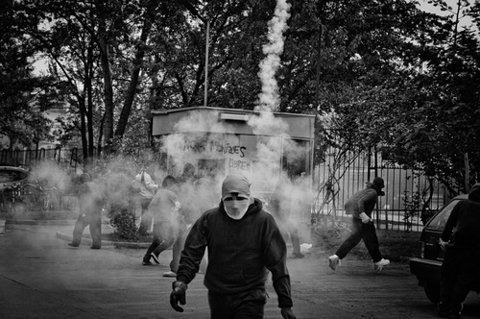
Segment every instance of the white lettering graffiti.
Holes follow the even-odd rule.
[[[229,169],[236,170],[250,171],[251,167],[251,165],[250,161],[244,160],[239,160],[231,159],[230,157],[228,164]]]

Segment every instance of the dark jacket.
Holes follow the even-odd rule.
[[[208,246],[208,265],[204,281],[205,286],[213,293],[226,294],[236,294],[259,289],[264,290],[267,277],[267,269],[271,271],[274,288],[278,296],[279,307],[292,307],[290,280],[286,264],[286,246],[278,227],[271,215],[263,210],[261,200],[255,199],[242,219],[234,220],[227,215],[221,202],[218,208],[212,209],[206,212],[197,220],[188,234],[177,274],[177,279],[188,284],[194,277],[197,272],[206,247]]]
[[[349,198],[345,204],[345,209],[347,214],[351,214],[354,217],[359,218],[360,213],[365,212],[370,218],[374,207],[377,202],[378,196],[377,190],[375,189],[371,183],[367,183],[367,188],[364,189],[356,193],[350,198]]]
[[[472,248],[476,249],[478,251],[480,248],[480,184],[476,184],[472,189],[467,200],[460,201],[453,209],[448,219],[441,237],[443,241],[450,241],[455,247]]]

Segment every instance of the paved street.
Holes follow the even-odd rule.
[[[207,292],[202,283],[203,276],[199,274],[190,285],[187,294],[187,303],[184,314],[171,311],[168,300],[172,279],[161,277],[162,272],[166,271],[171,255],[171,250],[161,255],[161,266],[141,266],[142,249],[117,249],[110,246],[97,250],[91,250],[86,244],[77,249],[68,247],[65,241],[54,236],[58,232],[71,234],[73,226],[62,226],[8,225],[6,234],[0,234],[0,318],[208,318]],[[409,272],[407,264],[394,264],[381,274],[374,274],[369,261],[347,258],[337,273],[333,273],[326,264],[326,252],[315,252],[303,259],[288,259],[288,265],[291,273],[294,305],[294,310],[299,318],[435,318],[434,309],[424,295],[421,287],[417,286],[416,280]],[[467,300],[464,318],[480,318],[480,297],[472,293]],[[280,318],[276,296],[270,284],[265,318]]]

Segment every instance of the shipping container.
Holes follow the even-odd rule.
[[[242,173],[250,179],[257,192],[268,192],[283,171],[291,179],[301,176],[311,176],[313,168],[314,130],[315,115],[310,115],[276,112],[269,114],[262,113],[249,110],[207,107],[193,107],[161,111],[152,111],[152,132],[154,144],[161,155],[161,163],[168,172],[175,175],[179,174],[186,165],[191,164],[195,169],[195,173],[200,176],[224,175],[234,172]]]

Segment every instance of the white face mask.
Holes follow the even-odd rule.
[[[221,201],[223,201],[223,205],[226,212],[229,217],[236,220],[240,220],[246,213],[250,204],[250,199],[251,198],[242,196],[238,197],[231,196],[227,196]]]

